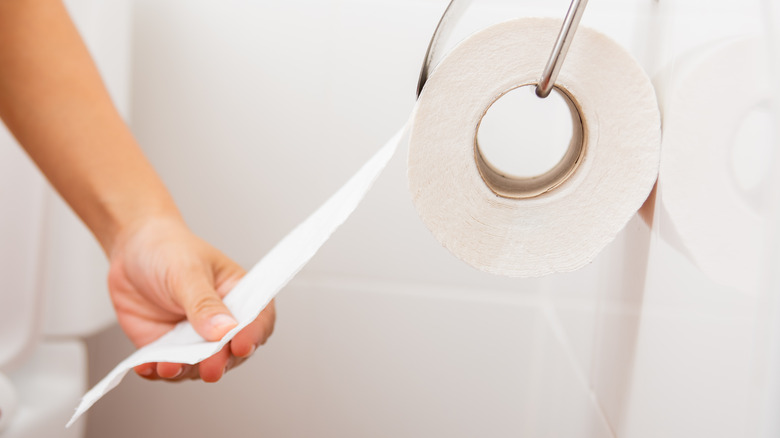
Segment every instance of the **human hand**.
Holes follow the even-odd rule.
[[[120,326],[135,345],[139,348],[157,339],[185,318],[190,321],[196,332],[208,341],[217,341],[238,324],[221,301],[244,274],[243,269],[229,258],[193,234],[179,218],[165,218],[148,219],[141,225],[121,234],[110,252],[109,290]],[[254,352],[256,347],[263,344],[272,333],[275,320],[275,302],[271,301],[258,318],[239,332],[221,351],[195,365],[168,363],[147,363],[134,368],[141,377],[153,380],[162,379],[174,381],[199,378],[207,382],[217,382],[227,370],[240,364]]]
[[[117,110],[62,0],[0,2],[0,118],[57,190],[90,229],[110,259],[109,289],[120,324],[135,346],[140,347],[160,337],[186,317],[200,335],[210,341],[218,340],[237,324],[221,300],[243,274],[242,269],[218,251],[192,234],[182,221],[172,198]],[[275,314],[272,301],[264,312],[218,353],[195,366],[161,363],[138,366],[135,371],[147,378],[179,379],[198,376],[206,381],[218,381],[226,367],[233,366],[251,354],[255,346],[265,342],[273,327]]]

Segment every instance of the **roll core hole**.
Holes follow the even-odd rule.
[[[574,173],[580,162],[585,150],[583,126],[577,105],[565,91],[555,87],[550,95],[543,100],[535,95],[535,84],[529,84],[511,89],[497,98],[485,111],[480,121],[475,138],[475,158],[479,172],[487,186],[498,195],[509,198],[531,198],[547,193],[562,184]]]

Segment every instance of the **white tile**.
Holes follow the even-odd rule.
[[[719,437],[751,436],[748,412],[754,405],[753,377],[757,369],[755,353],[759,312],[757,300],[753,297],[715,285],[683,257],[659,240],[653,250],[640,325],[630,363],[626,363],[629,372],[621,388],[620,399],[613,396],[612,401],[620,403],[619,415],[610,419],[620,435],[628,437],[683,437],[696,436]],[[609,394],[604,394],[604,401],[610,402]],[[620,360],[619,356],[604,359]]]

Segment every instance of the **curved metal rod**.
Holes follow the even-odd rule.
[[[550,56],[536,87],[536,93],[538,97],[543,98],[547,97],[552,90],[567,53],[575,34],[581,18],[587,4],[587,0],[573,0],[569,8]]]
[[[423,63],[420,74],[417,87],[417,98],[421,92],[433,66],[435,66],[434,60],[436,58],[439,40],[446,39],[452,31],[455,25],[473,0],[451,0],[444,12],[433,34],[428,46]]]
[[[580,21],[588,0],[572,0],[549,59],[537,84],[536,93],[539,97],[547,97],[552,89]],[[435,63],[439,41],[446,38],[451,32],[453,28],[473,0],[451,0],[444,12],[433,34],[428,46],[420,73],[416,93],[418,98]]]

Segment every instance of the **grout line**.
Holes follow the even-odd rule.
[[[579,363],[575,351],[568,339],[561,321],[551,301],[547,298],[541,306],[543,314],[547,321],[550,329],[563,350],[578,380],[582,386],[587,392],[592,402],[592,404],[609,433],[612,438],[616,438],[617,434],[607,417],[597,395],[592,387],[585,371]],[[597,311],[597,316],[594,320],[598,320],[599,311]],[[594,339],[596,335],[594,330]]]
[[[299,288],[312,288],[384,294],[427,297],[471,302],[492,303],[521,306],[539,306],[542,295],[539,287],[535,284],[527,290],[511,290],[495,288],[480,288],[476,286],[451,285],[447,284],[408,280],[397,280],[382,278],[364,278],[342,275],[302,275],[292,280],[288,287]]]

